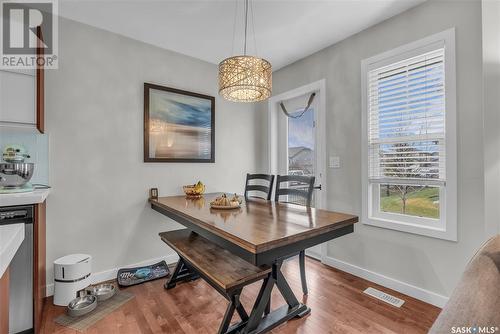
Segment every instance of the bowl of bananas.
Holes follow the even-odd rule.
[[[202,196],[205,191],[205,185],[200,181],[193,185],[187,185],[183,186],[183,190],[187,197],[196,198],[198,198]]]
[[[232,209],[239,208],[241,204],[242,200],[240,199],[238,195],[234,194],[234,196],[230,197],[229,197],[225,194],[222,195],[217,197],[210,203],[211,208],[216,209]]]

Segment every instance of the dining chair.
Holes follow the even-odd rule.
[[[275,201],[280,203],[280,196],[287,196],[286,200],[281,202],[303,205],[307,207],[311,206],[314,188],[315,178],[314,176],[284,175],[284,176],[277,175],[275,195]],[[307,283],[305,273],[305,250],[299,251],[299,261],[301,280],[303,293],[307,295],[308,293]],[[284,183],[289,183],[286,187],[281,186]]]
[[[275,176],[266,174],[247,174],[244,195],[245,199],[248,199],[250,197],[255,197],[270,200],[272,195],[274,180]],[[249,196],[249,192],[256,192],[258,193],[252,193],[252,196]],[[263,196],[259,196],[259,194],[263,193]]]

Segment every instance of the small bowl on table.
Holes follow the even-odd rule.
[[[200,198],[203,194],[205,190],[205,186],[203,186],[200,188],[196,188],[195,185],[185,185],[187,186],[183,186],[183,190],[187,197],[192,198]]]

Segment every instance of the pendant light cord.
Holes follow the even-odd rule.
[[[258,52],[256,39],[255,28],[254,8],[254,2],[249,2],[249,7],[251,18],[251,24],[254,44],[254,48],[255,56],[258,56],[259,53]]]
[[[229,54],[233,55],[235,51],[236,30],[237,17],[238,11],[238,1],[235,1],[234,15],[233,26],[233,33],[232,38],[231,53]]]
[[[244,42],[244,54],[246,57],[247,49],[247,35],[248,17],[248,1],[250,0],[245,0],[245,20],[244,35],[245,33]]]

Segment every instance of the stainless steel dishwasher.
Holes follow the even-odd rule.
[[[21,245],[17,251],[10,265],[9,300],[9,334],[20,333],[29,333],[33,331],[33,266],[33,223],[34,221],[33,216],[34,208],[31,204],[24,206],[20,206],[0,207],[0,225],[25,223],[25,237]]]

